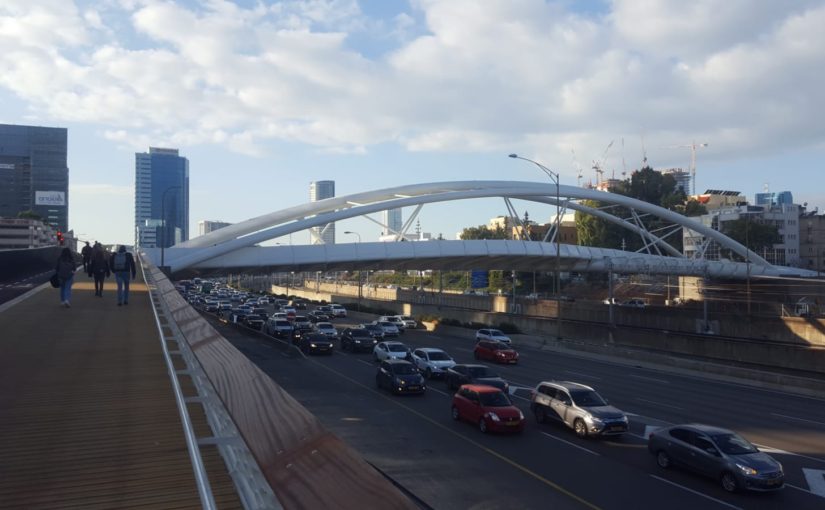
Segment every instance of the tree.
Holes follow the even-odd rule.
[[[495,239],[510,239],[504,229],[498,228],[493,230],[483,225],[476,227],[470,227],[466,228],[462,231],[461,238],[462,240]]]
[[[771,247],[782,242],[782,238],[778,231],[778,227],[774,225],[769,225],[763,224],[745,217],[740,217],[739,219],[722,222],[722,231],[724,234],[749,248],[751,251],[758,252],[765,248]]]
[[[31,210],[26,210],[28,211],[22,211],[17,214],[17,218],[38,220],[42,221],[42,217]]]
[[[707,214],[707,208],[696,200],[688,200],[685,204],[682,213],[684,216],[691,217],[699,216]]]

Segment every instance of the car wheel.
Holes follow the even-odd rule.
[[[587,435],[587,430],[585,422],[581,419],[576,419],[574,423],[574,430],[577,436],[584,439]]]
[[[659,450],[656,455],[656,459],[658,466],[664,469],[668,469],[672,464],[671,460],[668,454],[663,450]]]
[[[738,488],[738,485],[735,477],[732,472],[726,471],[721,476],[721,484],[724,490],[731,493],[736,492]]]
[[[457,407],[453,405],[452,410],[452,419],[456,421],[460,420],[460,413]]]
[[[545,423],[547,419],[546,412],[543,406],[537,406],[534,411],[535,418],[537,423]]]
[[[425,378],[429,380],[430,379],[432,378],[432,370],[429,368],[427,368],[425,372]]]
[[[483,433],[488,433],[488,429],[485,418],[481,418],[479,421],[479,430]]]

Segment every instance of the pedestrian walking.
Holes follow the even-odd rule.
[[[89,265],[88,272],[89,276],[94,278],[95,292],[95,296],[102,297],[102,292],[104,284],[104,280],[111,275],[109,264],[107,260],[106,255],[101,247],[93,250],[93,254]]]
[[[60,282],[60,294],[61,304],[67,308],[70,308],[71,290],[73,279],[76,267],[76,262],[74,256],[69,248],[63,248],[57,261],[55,270]]]
[[[89,264],[92,258],[93,250],[88,241],[86,241],[84,246],[81,251],[82,260],[83,264],[83,271],[90,274],[89,268]]]
[[[136,276],[136,268],[133,256],[126,249],[125,245],[120,245],[117,252],[110,257],[110,266],[111,272],[115,274],[117,285],[117,306],[128,305],[130,274],[132,281]]]

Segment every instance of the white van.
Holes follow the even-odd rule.
[[[335,317],[347,317],[347,310],[342,305],[338,304],[331,304],[329,305]]]

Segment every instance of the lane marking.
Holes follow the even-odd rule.
[[[566,373],[576,375],[580,377],[583,377],[596,380],[603,380],[599,377],[598,377],[583,373],[574,371],[570,371],[568,370],[564,372]]]
[[[506,463],[516,469],[572,499],[593,510],[602,510],[600,507],[578,495],[500,453],[440,423],[407,405],[385,394],[315,360],[308,360],[348,381],[389,402],[408,411],[429,423],[466,442],[478,448],[488,454]]]
[[[806,468],[802,468],[805,478],[810,490],[810,492],[820,497],[825,498],[825,471],[821,470]]]
[[[554,439],[561,442],[573,447],[581,450],[596,456],[601,456],[599,453],[588,449],[571,442],[542,431],[541,433],[547,437]]]
[[[825,426],[825,423],[817,421],[801,418],[785,415],[777,413],[771,413],[772,415],[788,419],[800,421],[815,424]]]
[[[800,457],[819,462],[825,463],[825,459],[814,457],[809,456],[776,448],[765,445],[758,444],[756,443],[752,443],[760,449],[760,450],[768,453],[783,454]]]
[[[453,396],[440,390],[434,388],[430,386],[427,386],[427,391],[433,391],[447,397],[451,397]]]
[[[684,410],[684,409],[680,407],[662,403],[637,397],[636,400],[637,400],[653,404],[660,406],[671,408],[678,410]]]
[[[634,374],[628,374],[628,377],[649,381],[651,381],[664,384],[670,384],[670,382],[666,380],[649,377],[636,375]]]
[[[362,359],[356,359],[356,361],[357,361],[368,366],[373,367],[375,366],[373,364]]]
[[[717,503],[724,506],[738,510],[742,510],[742,508],[712,497],[697,491],[676,483],[652,474],[650,474],[651,477],[658,480],[689,492],[704,498],[708,499]]]

